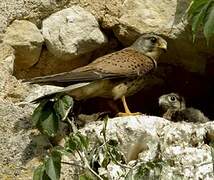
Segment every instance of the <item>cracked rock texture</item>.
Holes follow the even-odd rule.
[[[36,63],[38,62],[42,48],[42,45],[44,41],[43,37],[40,32],[36,25],[28,21],[24,20],[15,20],[6,30],[5,34],[3,38],[3,42],[8,44],[12,46],[15,50],[16,56],[15,60],[15,64],[17,68],[26,69],[32,66]]]
[[[78,56],[92,51],[96,49],[103,44],[108,42],[104,34],[100,31],[98,23],[93,15],[79,6],[73,6],[71,7],[57,12],[53,14],[49,17],[44,20],[42,27],[42,31],[48,50],[57,57],[63,59],[73,59]]]
[[[128,162],[130,166],[134,165],[133,168],[134,173],[136,173],[137,169],[143,162],[152,161],[159,155],[161,155],[162,160],[166,162],[163,166],[163,168],[160,174],[160,178],[164,180],[171,179],[214,179],[213,168],[213,161],[211,153],[212,149],[206,142],[207,141],[206,136],[213,136],[213,129],[214,125],[212,121],[204,124],[197,124],[181,122],[179,123],[174,123],[158,117],[152,116],[139,116],[109,119],[106,130],[108,140],[110,139],[119,141],[120,150],[128,157],[132,153],[138,152],[136,150],[140,143],[144,148],[137,154],[139,159],[137,164],[132,161]],[[103,142],[103,137],[99,135],[103,128],[104,124],[103,122],[92,122],[85,127],[81,131],[94,140],[95,143],[97,136]],[[129,169],[123,170],[125,169],[117,165],[108,164],[108,171],[106,172],[109,179],[118,179],[120,175],[126,174]],[[151,174],[150,179],[155,177]]]
[[[7,26],[15,19],[26,19],[36,24],[40,29],[43,20],[52,14],[66,8],[70,8],[74,5],[78,5],[82,7],[93,14],[101,25],[101,27],[107,30],[112,30],[117,38],[126,46],[133,42],[141,32],[142,33],[154,31],[168,38],[169,51],[161,60],[162,62],[181,66],[188,70],[188,71],[204,73],[206,71],[207,61],[212,54],[213,50],[213,46],[207,47],[203,36],[199,36],[194,46],[192,44],[192,36],[187,22],[184,17],[185,12],[191,0],[186,1],[184,0],[163,0],[165,1],[157,0],[153,1],[145,0],[121,0],[115,1],[111,0],[107,1],[93,0],[84,0],[80,1],[74,0],[65,0],[61,1],[51,0],[45,0],[39,1],[31,0],[27,1],[19,0],[13,1],[0,2],[0,32],[4,32]],[[179,50],[182,46],[182,52]]]

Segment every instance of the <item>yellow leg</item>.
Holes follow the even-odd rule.
[[[143,113],[138,112],[134,113],[130,113],[132,112],[130,111],[126,102],[125,96],[121,96],[123,97],[121,99],[124,107],[125,113],[120,112],[116,115],[121,116],[129,116],[140,115]]]
[[[125,113],[130,114],[131,114],[131,111],[130,111],[126,102],[126,100],[125,96],[121,96],[123,97],[121,99],[124,107]]]

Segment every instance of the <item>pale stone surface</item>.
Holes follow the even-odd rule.
[[[34,65],[39,59],[42,47],[42,45],[44,40],[38,28],[32,23],[28,21],[22,20],[15,20],[7,29],[5,34],[3,38],[3,42],[11,45],[15,50],[16,56],[15,63],[17,68],[24,69],[28,68]]]
[[[8,73],[12,75],[14,71],[14,63],[15,57],[14,50],[11,46],[7,44],[1,43],[0,46],[0,66],[5,69]]]
[[[34,0],[30,0],[26,1],[22,0],[8,0],[6,1],[0,1],[0,32],[4,32],[6,28],[13,20],[18,19],[26,19],[38,25],[41,25],[41,20],[43,19],[52,13],[57,11],[61,9],[66,5],[67,1],[68,0],[59,0],[61,1],[55,0],[40,0],[42,1]]]
[[[167,54],[162,56],[161,61],[168,64],[171,64],[180,66],[191,72],[197,72],[204,73],[208,57],[212,55],[213,47],[207,47],[204,37],[201,35],[193,46],[192,36],[186,21],[184,15],[191,0],[157,0],[153,1],[147,0],[120,0],[116,1],[112,0],[107,1],[93,0],[64,0],[60,1],[52,0],[44,0],[40,1],[32,0],[27,1],[19,0],[11,0],[6,2],[4,1],[0,2],[0,32],[4,32],[7,25],[13,20],[17,18],[22,19],[26,19],[37,24],[40,27],[42,20],[53,13],[68,7],[72,7],[74,5],[79,5],[93,14],[97,19],[103,28],[113,30],[115,34],[124,45],[128,45],[134,41],[139,35],[141,33],[153,31],[158,33],[158,34],[166,36],[168,40],[169,49]]]
[[[28,93],[26,92],[28,88],[19,81],[13,76],[13,72],[15,55],[14,53],[15,53],[14,49],[9,45],[2,43],[0,45],[0,98],[2,98],[14,101],[15,102],[19,101]]]
[[[14,103],[20,103],[28,93],[29,87],[23,84],[19,81],[13,76],[13,64],[15,57],[13,48],[7,44],[1,43],[0,46],[0,140],[1,144],[0,149],[0,179],[31,179],[33,174],[33,170],[39,163],[38,159],[34,158],[35,143],[34,146],[32,142],[32,137],[36,135],[36,131],[31,130],[31,123],[30,121],[32,112],[36,105],[27,104],[20,106]]]
[[[53,74],[70,71],[74,69],[75,68],[86,65],[89,63],[90,55],[90,53],[86,55],[83,55],[74,59],[72,59],[72,61],[65,60],[58,58],[51,53],[45,48],[44,48],[41,53],[40,57],[39,62],[35,64],[32,68],[25,69],[19,70],[21,69],[15,69],[14,75],[19,79],[27,79],[38,76],[43,76]]]
[[[163,0],[165,1],[156,0],[152,1],[148,0],[126,0],[122,5],[121,15],[118,21],[118,25],[115,32],[117,37],[121,39],[122,42],[124,37],[124,43],[127,43],[127,38],[132,40],[133,36],[137,33],[155,32],[155,33],[164,35],[168,37],[176,37],[179,33],[183,32],[186,24],[180,20],[183,15],[183,13],[189,5],[190,1],[174,0]]]
[[[187,21],[184,15],[189,5],[190,1],[178,0],[163,0],[165,1],[156,0],[152,1],[148,0],[127,0],[123,3],[121,11],[121,15],[118,19],[118,23],[113,29],[115,34],[123,44],[129,45],[137,37],[142,33],[150,32],[154,32],[163,36],[167,37],[168,41],[168,53],[162,56],[161,61],[168,64],[180,65],[189,71],[196,72],[205,73],[206,61],[204,55],[207,54],[208,57],[210,53],[208,49],[212,48],[206,48],[205,41],[203,37],[199,36],[200,42],[199,44],[197,41],[193,47],[192,36],[190,29],[187,25]],[[207,53],[200,55],[202,51]],[[200,45],[204,43],[204,47]]]
[[[58,58],[67,59],[72,59],[78,56],[92,51],[98,48],[103,44],[107,42],[105,35],[100,31],[98,23],[93,15],[79,6],[74,6],[55,13],[43,21],[42,30],[44,37],[48,50]]]
[[[132,146],[140,143],[147,146],[139,155],[140,161],[136,164],[131,161],[128,165],[133,166],[134,164],[133,170],[137,172],[137,167],[141,165],[141,163],[153,160],[159,154],[166,163],[163,167],[161,174],[161,179],[170,179],[175,177],[181,179],[185,177],[194,178],[210,179],[214,178],[213,171],[213,162],[211,152],[211,147],[206,144],[205,136],[208,132],[207,128],[213,126],[213,122],[209,122],[204,124],[195,124],[182,122],[180,123],[175,123],[165,120],[162,118],[151,116],[135,116],[133,117],[129,117],[109,119],[106,132],[107,134],[107,138],[117,140],[120,148],[124,154],[128,154]],[[105,123],[99,122],[92,122],[85,127],[82,131],[91,137],[99,137],[102,142],[103,138],[99,135],[102,130]],[[111,178],[115,180],[115,173],[119,175],[129,173],[128,169],[124,170],[124,167],[119,168],[118,165],[109,165],[108,168],[110,171],[105,173]],[[148,135],[153,137],[153,141],[146,141]],[[114,173],[110,173],[112,169],[114,169]],[[155,176],[151,174],[151,178]]]
[[[11,102],[0,99],[0,120],[1,118],[0,127],[0,140],[1,144],[0,151],[0,179],[29,179],[29,177],[32,177],[32,168],[38,164],[38,160],[31,164],[32,160],[28,165],[28,161],[34,157],[32,155],[33,149],[27,148],[31,141],[32,131],[29,130],[30,126],[29,116],[32,111],[32,107],[26,106],[23,108],[16,106]]]

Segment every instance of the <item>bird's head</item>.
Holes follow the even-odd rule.
[[[165,94],[159,97],[159,106],[165,113],[168,109],[179,110],[185,109],[185,101],[183,97],[178,95],[179,94],[173,93],[169,93],[171,94]]]
[[[153,59],[157,60],[162,52],[167,50],[167,44],[166,40],[159,36],[154,34],[155,33],[147,33],[142,35],[133,43],[132,47],[143,53],[149,57],[151,57]]]

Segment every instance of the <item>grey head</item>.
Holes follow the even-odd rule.
[[[171,110],[182,110],[186,108],[186,104],[184,98],[176,93],[172,93],[168,94],[165,94],[159,97],[159,107],[165,112],[170,109]]]
[[[162,52],[167,50],[167,44],[166,40],[165,40],[161,37],[153,33],[146,33],[142,35],[132,44],[132,46],[131,47],[141,52],[147,56],[155,60],[157,60]]]

